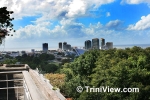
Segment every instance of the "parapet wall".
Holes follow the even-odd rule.
[[[29,71],[29,66],[26,64],[18,64],[20,65],[12,64],[0,64],[0,72],[7,71]]]
[[[34,81],[36,85],[43,94],[48,100],[66,100],[66,98],[58,91],[60,90],[53,90],[53,86],[49,83],[49,80],[45,79],[41,73],[40,75],[37,71],[30,69],[29,72]]]

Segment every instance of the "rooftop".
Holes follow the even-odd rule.
[[[59,91],[55,91],[52,89],[53,87],[49,82],[49,80],[45,79],[42,74],[39,74],[37,70],[32,70],[27,64],[17,65],[11,65],[1,64],[0,67],[0,100],[65,100],[65,98]]]

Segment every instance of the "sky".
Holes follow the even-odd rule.
[[[42,48],[42,43],[48,43],[49,49],[54,48],[58,48],[58,43],[64,41],[73,46],[83,47],[86,40],[92,40],[92,38],[104,38],[106,42],[113,42],[114,45],[135,44],[150,44],[150,0],[1,0],[0,7],[6,6],[8,10],[15,12],[10,16],[15,18],[12,22],[16,31],[15,33],[10,33],[14,35],[12,36],[6,37],[5,42],[0,47],[4,49],[11,48],[29,48],[33,49],[39,47],[37,48]]]

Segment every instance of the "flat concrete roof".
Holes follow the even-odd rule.
[[[53,90],[49,87],[49,81],[45,81],[45,79],[41,78],[41,76],[31,69],[30,68],[27,64],[23,64],[17,65],[16,64],[12,65],[0,64],[0,100],[24,100],[28,98],[28,97],[32,100],[66,100],[66,99],[61,93],[57,93],[58,91],[57,92]]]
[[[14,65],[16,64],[11,65],[7,64],[8,65],[5,64],[1,64],[0,67],[0,72],[9,71],[19,71],[28,70],[29,68],[27,64],[22,64],[16,65],[18,64]]]
[[[25,81],[29,90],[31,94],[31,98],[34,100],[47,100],[43,98],[46,98],[44,97],[36,86],[36,85],[32,79],[30,75],[27,71],[23,71],[23,76],[24,74]]]

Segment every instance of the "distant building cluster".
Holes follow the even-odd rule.
[[[72,50],[72,48],[70,44],[67,44],[67,42],[59,42],[58,45],[58,49],[62,51],[63,50],[64,51],[68,51]],[[49,51],[48,48],[48,43],[43,43],[42,46],[42,52],[47,53]],[[33,54],[35,52],[33,48],[31,51]]]
[[[27,51],[15,51],[7,52],[3,51],[5,52],[0,52],[0,55],[5,55],[9,55],[9,56],[14,58],[18,56],[22,56],[28,53],[25,52]],[[1,59],[1,56],[0,57]]]
[[[93,38],[91,42],[91,40],[86,40],[85,43],[85,48],[86,50],[93,49],[103,49],[101,50],[112,49],[113,47],[113,42],[107,42],[105,45],[105,39],[104,38],[100,38],[100,40],[97,38]]]
[[[75,52],[80,51],[81,51],[84,50],[84,51],[92,49],[100,49],[105,50],[114,48],[113,47],[113,42],[106,42],[105,44],[105,39],[103,38],[97,39],[99,38],[93,38],[91,42],[91,40],[86,40],[84,44],[84,48],[83,46],[82,50],[81,49],[81,47],[79,51],[79,48],[75,47],[74,48],[70,46],[72,45],[68,44],[66,43],[68,42],[59,42],[58,45],[58,49],[62,51],[77,51]],[[78,55],[80,55],[79,53]]]
[[[91,40],[86,40],[84,46],[85,47],[73,47],[69,44],[66,43],[68,42],[59,42],[58,45],[58,50],[49,50],[48,47],[48,43],[42,43],[42,50],[36,51],[38,50],[33,49],[32,48],[30,52],[22,51],[6,51],[0,52],[0,61],[3,61],[5,57],[5,54],[7,57],[7,55],[14,58],[20,56],[35,56],[35,57],[39,55],[40,54],[45,53],[50,54],[54,54],[54,56],[56,52],[56,54],[59,53],[63,53],[65,57],[66,56],[70,55],[73,56],[71,55],[79,56],[83,54],[84,54],[85,51],[92,49],[99,49],[103,50],[112,49],[113,47],[113,42],[106,42],[105,44],[105,39],[103,38],[97,39],[99,38],[93,38],[91,42]],[[56,56],[56,58],[61,58],[57,56]]]
[[[69,44],[66,43],[68,42],[62,42],[64,43],[60,42],[58,44],[60,50],[65,50],[63,51],[71,50],[71,45]]]
[[[86,40],[84,44],[84,47],[82,49],[88,50],[93,49],[99,49],[103,50],[112,49],[113,47],[113,42],[106,42],[105,44],[105,39],[103,38],[98,39],[100,38],[93,38],[91,42],[91,40]],[[74,49],[79,49],[75,47],[74,48],[70,46],[72,45],[68,44],[66,43],[68,42],[59,42],[58,45],[58,50],[63,51],[72,51]],[[48,52],[48,43],[43,43],[43,52]],[[31,51],[34,52],[34,50]]]

